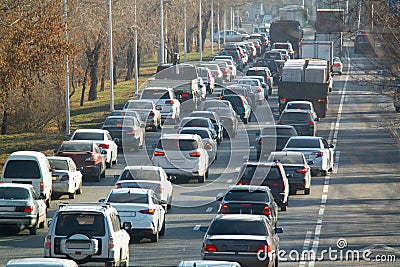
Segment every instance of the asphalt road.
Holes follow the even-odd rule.
[[[399,266],[395,262],[376,262],[376,256],[388,260],[393,260],[393,256],[400,260],[399,236],[400,222],[400,199],[398,195],[400,175],[398,140],[392,137],[385,127],[398,116],[393,109],[387,108],[388,99],[380,95],[367,83],[359,83],[360,79],[371,79],[364,71],[371,65],[365,57],[353,54],[350,48],[350,55],[343,59],[344,69],[343,76],[334,76],[334,89],[330,95],[328,116],[319,122],[317,135],[325,137],[329,142],[335,144],[335,161],[334,172],[325,177],[313,177],[310,196],[301,195],[291,196],[288,211],[279,213],[279,226],[284,228],[284,233],[280,234],[281,266]],[[254,143],[258,126],[257,122],[250,122],[247,126],[241,124],[238,137],[232,143],[227,139],[219,146],[218,158],[210,170],[210,177],[205,185],[199,185],[193,180],[186,184],[177,184],[174,188],[174,205],[167,215],[166,234],[156,244],[144,241],[130,246],[130,266],[176,266],[181,260],[200,259],[200,252],[203,233],[192,229],[197,225],[207,225],[215,215],[218,207],[215,197],[235,181],[238,169],[246,158],[252,159],[255,155]],[[84,193],[71,201],[65,196],[53,202],[48,216],[50,220],[58,202],[97,202],[99,198],[104,198],[115,182],[114,174],[118,174],[126,162],[133,165],[150,164],[148,155],[152,152],[152,147],[161,133],[146,133],[146,150],[119,156],[119,164],[111,169],[107,169],[107,177],[99,183],[84,183]],[[11,258],[43,256],[43,244],[47,229],[39,229],[37,236],[30,236],[27,230],[17,233],[3,232],[0,236],[0,265],[4,265]],[[255,113],[260,124],[273,123],[273,116],[277,114],[277,89],[274,88],[273,96]],[[317,256],[315,260],[307,258],[313,253]]]

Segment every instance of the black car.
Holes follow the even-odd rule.
[[[238,121],[236,117],[236,114],[234,110],[228,107],[211,107],[206,110],[208,110],[214,112],[219,115],[223,129],[223,136],[226,137],[231,138],[235,138],[237,130],[237,125]]]
[[[253,111],[257,109],[256,94],[251,90],[251,86],[250,85],[242,84],[234,84],[236,85],[231,85],[225,88],[221,91],[220,98],[222,99],[224,95],[240,95],[244,96],[250,105]]]
[[[223,95],[220,100],[228,100],[231,104],[233,108],[237,115],[239,115],[241,119],[245,124],[250,120],[251,108],[244,96],[238,95]]]
[[[282,211],[286,211],[288,205],[289,199],[289,184],[287,176],[283,167],[281,163],[277,162],[245,162],[241,168],[239,172],[239,177],[236,184],[241,185],[268,186],[271,190],[274,197],[275,202],[279,205]]]
[[[279,242],[279,236],[276,234],[283,232],[282,228],[272,228],[267,217],[262,215],[236,214],[218,214],[212,221],[209,227],[200,227],[200,230],[206,231],[203,241],[203,244],[201,253],[204,260],[223,260],[237,262],[243,267],[272,266],[278,266]]]
[[[272,93],[272,89],[274,85],[273,75],[268,67],[252,67],[254,68],[249,68],[246,73],[246,76],[263,76],[264,78],[265,83],[268,85],[268,95],[271,95]]]
[[[200,127],[209,129],[212,134],[213,139],[216,141],[220,138],[215,130],[211,120],[209,118],[201,117],[183,117],[178,128],[179,128],[178,133],[179,131],[179,130],[185,127]]]
[[[218,212],[220,214],[253,214],[264,215],[268,217],[272,226],[276,227],[278,218],[278,207],[275,201],[272,193],[269,187],[263,186],[259,186],[243,185],[237,186],[231,186],[223,196],[216,197],[218,201],[221,201]]]
[[[256,139],[256,143],[257,159],[260,160],[264,160],[268,157],[270,152],[275,151],[281,151],[285,145],[288,139],[293,136],[298,136],[296,129],[290,125],[267,125],[262,128]]]
[[[218,114],[212,111],[194,111],[189,114],[190,117],[200,117],[209,118],[211,121],[218,136],[217,143],[219,144],[222,142],[223,138],[223,128],[220,117],[219,118]]]
[[[318,118],[314,118],[313,114],[308,110],[283,110],[277,123],[281,125],[292,125],[296,130],[299,135],[312,136],[316,136]]]

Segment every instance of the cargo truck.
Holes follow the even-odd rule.
[[[300,43],[299,56],[301,58],[308,58],[323,59],[328,61],[329,62],[329,66],[332,67],[333,61],[333,55],[334,51],[333,42],[329,41],[303,41]]]
[[[270,30],[270,42],[271,44],[279,42],[291,42],[294,52],[296,58],[298,58],[299,45],[301,40],[303,36],[303,32],[298,21],[284,20],[278,20],[271,23]]]
[[[288,101],[302,100],[311,101],[319,118],[325,118],[328,106],[328,94],[332,85],[332,80],[329,69],[329,62],[321,59],[296,59],[286,61],[282,71],[282,79],[278,84],[279,110],[282,111],[285,107]]]

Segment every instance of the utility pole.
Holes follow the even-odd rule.
[[[65,37],[65,41],[67,45],[66,50],[67,48],[65,62],[66,66],[65,79],[65,86],[66,90],[65,95],[66,115],[66,126],[65,124],[66,132],[66,136],[70,135],[70,111],[69,90],[69,67],[68,48],[69,50],[68,43],[68,37],[67,16],[67,0],[64,0],[63,10]]]
[[[164,21],[163,16],[163,0],[160,0],[160,46],[159,63],[165,63],[164,49],[164,29],[163,25]]]
[[[218,50],[220,50],[220,45],[221,45],[220,41],[221,37],[220,30],[220,15],[219,0],[218,0],[217,11],[217,24],[218,40]]]
[[[210,37],[211,41],[211,55],[214,55],[214,35],[213,37],[214,33],[214,23],[213,16],[214,18],[213,4],[213,0],[211,0],[211,39]]]
[[[184,61],[186,64],[187,58],[187,0],[185,0],[184,3]]]
[[[112,9],[111,0],[108,0],[109,6],[109,48],[110,56],[109,54],[110,60],[109,64],[110,72],[110,111],[113,111],[114,109],[114,102],[113,85],[114,81],[113,72],[113,49],[112,30]]]
[[[202,54],[202,9],[201,0],[199,0],[199,47],[200,57],[200,61],[204,60],[202,58],[203,55]]]
[[[138,47],[137,22],[137,9],[136,0],[134,2],[134,20],[135,18],[134,25],[134,42],[135,58],[135,62],[134,66],[135,70],[135,94],[137,95],[139,94],[139,90],[138,73]]]

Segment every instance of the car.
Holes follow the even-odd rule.
[[[134,110],[123,109],[121,110],[114,110],[109,113],[107,117],[116,116],[122,116],[135,117],[139,122],[143,123],[143,128],[144,126],[145,120],[143,120],[141,116],[138,112]]]
[[[87,141],[75,140],[73,141],[63,141],[59,147],[55,152],[55,156],[69,157],[73,160],[77,167],[82,173],[84,178],[94,178],[95,181],[99,182],[101,178],[105,178],[105,172],[106,166],[105,155],[106,151],[99,148],[97,144],[93,141]]]
[[[70,139],[71,141],[76,140],[94,141],[101,149],[107,150],[106,159],[106,167],[111,168],[113,164],[117,164],[118,149],[118,145],[114,141],[111,135],[108,130],[100,129],[76,129]]]
[[[132,149],[136,151],[144,147],[145,137],[145,133],[144,124],[139,121],[134,117],[126,116],[108,116],[102,125],[102,129],[108,130],[114,139],[118,146],[120,150],[128,151]]]
[[[247,40],[243,42],[245,43],[243,44],[245,44],[247,48],[248,46],[248,50],[250,53],[250,57],[252,61],[257,55],[257,50],[254,43],[251,41]]]
[[[235,51],[235,50],[239,52],[239,55],[242,60],[243,64],[243,68],[244,67],[248,64],[249,58],[246,50],[244,46],[239,45],[239,43],[227,43],[223,50],[221,51]]]
[[[217,142],[217,141],[220,137],[216,131],[215,132],[214,126],[212,122],[209,118],[201,117],[183,117],[181,120],[180,124],[178,127],[178,132],[177,130],[178,134],[182,128],[191,127],[200,127],[205,128],[209,130],[214,141]]]
[[[222,90],[220,96],[221,100],[222,99],[224,95],[240,95],[244,96],[250,105],[252,110],[253,111],[257,110],[257,107],[256,96],[252,90],[250,85],[242,84],[237,84],[233,85],[230,85]]]
[[[294,52],[292,44],[288,42],[275,42],[277,43],[273,43],[271,47],[271,51],[273,49],[283,49],[287,51],[291,59],[292,58],[293,60],[294,56]]]
[[[267,84],[269,88],[268,89],[268,95],[271,95],[274,84],[274,79],[272,74],[269,68],[267,67],[251,67],[253,68],[249,68],[246,73],[246,76],[263,76],[265,81]]]
[[[243,122],[243,123],[247,124],[250,120],[251,110],[251,108],[247,101],[245,97],[241,95],[223,95],[221,99],[230,101],[234,110]]]
[[[252,42],[256,50],[256,56],[260,56],[261,55],[263,51],[262,50],[261,40],[256,38],[251,38],[247,40],[250,42]]]
[[[200,67],[204,67],[208,68],[213,76],[215,83],[215,85],[219,85],[223,83],[224,80],[223,75],[224,75],[223,72],[220,67],[217,63],[201,63]]]
[[[217,143],[213,138],[211,133],[209,129],[200,127],[183,127],[179,132],[179,134],[195,134],[199,135],[202,139],[204,149],[207,151],[209,159],[209,165],[214,162],[217,158]]]
[[[286,211],[289,203],[289,194],[290,190],[289,185],[288,178],[290,175],[287,176],[283,167],[281,163],[277,162],[249,162],[244,162],[240,169],[236,185],[241,185],[267,186],[270,188],[276,202],[282,211]]]
[[[282,54],[286,61],[287,60],[291,58],[291,57],[289,53],[286,49],[272,49],[269,51],[273,52],[277,51],[278,52],[282,53]]]
[[[225,62],[227,63],[229,68],[231,71],[231,80],[236,79],[237,73],[237,68],[233,60],[234,59],[218,58],[219,57],[224,57],[222,56],[216,56],[215,58],[214,56],[213,62],[218,62],[220,61]],[[231,58],[230,55],[229,57]]]
[[[49,221],[49,228],[44,241],[44,254],[45,258],[54,258],[71,259],[81,266],[97,266],[101,263],[108,266],[129,266],[129,249],[130,237],[126,230],[131,228],[130,222],[122,224],[117,210],[109,204],[105,203],[62,203],[55,212],[53,219]]]
[[[185,261],[181,261],[178,265],[178,267],[194,267],[192,266],[201,267],[241,267],[241,265],[240,264],[236,262],[226,261],[222,261],[204,260],[183,260]]]
[[[202,105],[202,110],[204,111],[212,107],[215,107],[228,108],[233,110],[233,108],[230,102],[226,100],[214,99],[210,99],[205,101],[204,101]]]
[[[304,195],[309,195],[311,186],[311,172],[310,167],[307,162],[302,152],[286,151],[281,151],[277,152],[271,152],[270,156],[268,157],[267,161],[279,161],[283,165],[286,174],[292,174],[290,178],[288,178],[290,191],[290,194],[297,194],[297,191],[304,191]]]
[[[177,98],[172,88],[162,87],[144,87],[139,98],[141,100],[149,100],[153,101],[156,105],[158,110],[160,111],[161,115],[162,122],[164,122],[168,119],[174,121],[172,122],[176,122],[179,120],[181,109],[181,104]]]
[[[118,177],[114,187],[118,188],[133,187],[149,188],[154,190],[160,197],[160,199],[166,201],[166,205],[165,206],[166,210],[172,208],[173,186],[171,182],[176,178],[173,176],[168,176],[165,172],[163,168],[156,166],[125,166],[123,170]]]
[[[213,64],[217,64],[222,72],[223,76],[223,82],[229,82],[233,79],[232,76],[232,70],[229,66],[227,62],[218,60],[220,61],[211,61],[208,63]]]
[[[212,74],[210,69],[206,67],[199,67],[197,68],[199,77],[201,77],[202,78],[204,83],[206,86],[206,90],[208,94],[212,94],[214,90],[215,86],[215,79],[213,75]]]
[[[247,75],[242,77],[242,80],[250,79],[251,80],[256,79],[260,81],[261,88],[262,88],[264,99],[267,100],[269,95],[272,94],[272,88],[270,88],[268,84],[267,84],[264,76],[247,76]],[[255,91],[253,85],[250,85],[253,90],[253,91],[257,96],[258,99],[260,97],[258,91],[259,90]],[[262,104],[259,100],[258,104]]]
[[[285,146],[282,151],[293,151],[302,152],[311,168],[311,174],[315,175],[319,173],[324,176],[328,175],[328,171],[333,171],[334,159],[334,145],[330,144],[322,137],[300,136],[295,137],[291,137],[287,142]]]
[[[342,75],[343,69],[343,65],[340,58],[338,57],[334,57],[333,61],[332,72],[335,73],[339,73],[337,74]]]
[[[285,61],[286,60],[283,54],[279,51],[268,51],[264,53],[263,58],[263,59],[270,60],[281,60]]]
[[[117,188],[111,190],[105,199],[101,199],[100,202],[110,203],[117,211],[123,224],[124,223],[129,222],[131,226],[127,231],[134,242],[139,242],[143,238],[150,238],[151,242],[158,242],[160,235],[165,235],[165,213],[166,215],[163,205],[166,205],[166,201],[161,200],[159,196],[152,189],[138,188]]]
[[[253,91],[256,96],[256,101],[258,105],[262,105],[267,96],[264,95],[264,91],[262,87],[262,84],[258,78],[249,78],[245,76],[243,78],[237,81],[237,84],[246,84],[251,86],[251,90]]]
[[[317,124],[318,118],[314,119],[314,115],[308,110],[300,110],[286,109],[288,110],[283,110],[277,122],[278,125],[292,125],[296,130],[299,136],[300,135],[315,136],[317,131]]]
[[[189,117],[200,117],[209,118],[211,121],[213,125],[218,137],[217,140],[217,144],[218,144],[222,143],[223,139],[223,127],[221,121],[221,120],[218,115],[218,114],[212,111],[194,111],[189,114]]]
[[[287,142],[288,139],[293,136],[298,136],[296,129],[290,125],[267,125],[262,127],[260,132],[257,135],[256,142],[257,160],[264,161],[269,156],[270,151],[281,151]]]
[[[230,30],[223,30],[225,31],[215,32],[214,35],[214,41],[217,42],[220,40],[220,43],[229,42],[242,41],[250,37],[249,36],[248,34],[243,34],[236,31]]]
[[[216,200],[221,201],[219,206],[218,213],[221,214],[256,214],[263,215],[267,216],[272,226],[276,227],[278,220],[278,207],[275,201],[271,191],[269,187],[265,186],[239,185],[235,185],[228,188],[228,189],[223,196],[218,196]]]
[[[264,53],[269,44],[269,41],[267,37],[266,36],[259,33],[254,33],[250,34],[250,39],[249,37],[250,41],[252,39],[257,39],[261,41],[262,49],[262,53]]]
[[[201,137],[197,135],[177,134],[165,134],[160,137],[153,153],[152,161],[153,165],[162,167],[168,175],[175,175],[177,178],[182,177],[197,178],[199,183],[205,183],[208,176],[208,165],[209,160],[207,151],[203,147]]]
[[[279,238],[277,234],[283,232],[283,228],[272,228],[267,217],[262,215],[236,214],[219,214],[214,217],[208,228],[204,227],[205,234],[203,240],[203,244],[201,252],[201,256],[203,260],[226,260],[238,262],[242,266],[255,267],[260,266],[278,266]]]
[[[142,122],[145,122],[145,127],[150,129],[156,133],[157,129],[161,129],[161,117],[160,108],[156,106],[154,102],[150,100],[141,100],[135,99],[133,100],[129,100],[126,102],[124,106],[124,110],[128,110],[128,115],[130,111],[134,111],[138,113]]]
[[[76,194],[82,194],[83,190],[82,179],[83,176],[80,170],[78,170],[74,161],[69,157],[59,157],[53,156],[51,157],[47,157],[49,162],[52,169],[52,175],[53,197],[60,196],[66,194],[68,195],[69,199],[75,199]]]
[[[206,110],[213,112],[215,112],[220,118],[223,129],[223,136],[226,137],[231,138],[235,138],[237,131],[238,125],[237,127],[238,121],[237,116],[235,111],[231,108],[225,107],[210,107]]]
[[[13,259],[9,260],[5,266],[6,267],[78,267],[78,265],[72,260],[68,259],[46,258],[21,258],[17,259]]]
[[[234,62],[237,68],[237,70],[242,71],[244,67],[244,60],[237,49],[222,49],[218,54],[218,56],[225,56],[233,58],[233,62]]]
[[[198,91],[200,95],[201,101],[204,101],[206,99],[207,91],[207,87],[202,77],[198,77]],[[184,95],[183,93],[182,96]],[[197,106],[196,107],[197,109]]]
[[[44,196],[38,194],[33,186],[29,184],[5,183],[0,183],[0,205],[1,209],[0,216],[0,225],[2,229],[9,228],[14,228],[20,231],[24,229],[28,229],[31,235],[37,235],[37,228],[44,228],[46,224],[47,208]]]
[[[314,109],[313,104],[312,102],[308,101],[288,101],[285,106],[284,110],[294,109],[295,110],[309,110],[311,113],[315,121],[318,117],[317,114]]]

